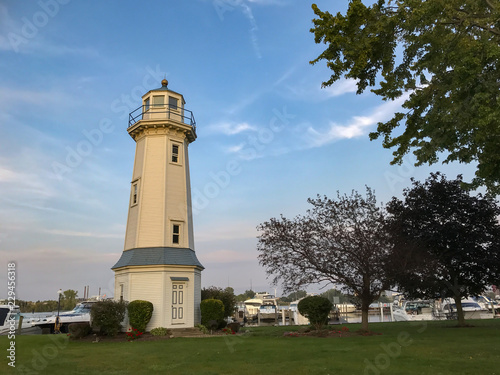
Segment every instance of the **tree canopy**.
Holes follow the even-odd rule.
[[[500,193],[500,63],[500,2],[493,0],[435,0],[431,1],[413,0],[380,0],[368,7],[360,0],[351,0],[346,14],[323,12],[314,3],[312,7],[317,17],[311,30],[314,34],[316,43],[324,43],[328,47],[311,64],[324,60],[333,73],[321,86],[330,86],[343,76],[357,80],[358,95],[368,88],[385,100],[404,99],[403,109],[386,122],[378,124],[377,131],[370,134],[371,140],[382,136],[384,148],[395,148],[392,164],[401,164],[405,155],[412,150],[416,157],[416,165],[438,162],[440,155],[446,155],[444,162],[477,163],[475,178],[468,184],[471,189],[484,184],[494,194]]]
[[[76,305],[77,304],[78,292],[74,290],[69,289],[69,290],[64,291],[62,296],[61,297],[61,309],[64,310],[72,310]]]
[[[255,296],[255,292],[252,290],[245,290],[245,292],[236,296],[236,301],[238,302],[242,302],[249,299],[253,298]]]
[[[291,293],[286,296],[280,298],[280,302],[284,302],[288,303],[296,301],[307,296],[307,292],[303,290],[298,290]]]
[[[399,287],[407,296],[414,298],[453,298],[456,304],[460,325],[465,325],[461,305],[461,299],[467,297],[481,294],[485,289],[498,281],[500,273],[500,225],[498,221],[500,209],[491,197],[479,195],[472,196],[461,188],[462,180],[461,176],[454,180],[448,181],[444,175],[437,173],[431,175],[424,183],[413,181],[413,186],[405,190],[403,200],[394,198],[387,204],[388,218],[388,230],[392,235],[394,242],[394,255],[391,259],[395,263],[389,268],[393,273]]]
[[[387,258],[391,252],[389,238],[384,230],[385,212],[376,205],[376,198],[371,189],[367,188],[366,198],[353,190],[350,196],[338,194],[336,201],[323,196],[307,200],[312,206],[304,216],[288,219],[282,216],[278,219],[273,218],[257,227],[260,232],[258,239],[259,263],[264,266],[268,275],[273,277],[274,284],[281,283],[285,292],[297,290],[309,284],[325,282],[341,286],[344,291],[354,295],[361,301],[362,317],[362,329],[368,329],[368,305],[379,298],[381,292],[389,288],[389,281],[386,275]]]

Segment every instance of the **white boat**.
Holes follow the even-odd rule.
[[[445,319],[445,316],[442,311],[440,301],[428,300],[413,300],[409,301],[405,301],[402,306],[403,310],[407,313],[411,320],[436,320]]]
[[[91,318],[90,313],[91,308],[94,303],[98,302],[96,299],[91,301],[86,301],[77,304],[73,310],[67,312],[63,312],[59,313],[60,332],[68,333],[68,328],[69,324],[76,323],[90,323]],[[43,329],[50,329],[50,332],[53,333],[55,329],[55,324],[58,316],[59,315],[55,314],[50,316],[42,318],[36,319],[31,320],[31,325],[39,327]]]
[[[14,306],[8,305],[0,305],[0,335],[23,334],[37,334],[41,333],[41,329],[37,327],[33,327],[31,323],[23,320],[21,324],[21,330],[19,333],[19,323],[21,316],[19,306],[15,305]]]
[[[260,307],[264,302],[264,298],[269,298],[269,296],[274,297],[272,296],[266,292],[263,293],[256,293],[254,297],[250,299],[244,301],[245,309],[245,315],[246,319],[250,321],[252,320],[256,320],[260,311]]]
[[[497,310],[500,309],[500,305],[499,305],[498,301],[483,295],[479,296],[475,296],[470,298],[474,301],[477,302],[483,311],[488,311],[493,312],[493,310]]]
[[[461,304],[465,319],[481,319],[481,313],[482,309],[480,305],[472,299],[462,299]],[[457,310],[455,302],[451,300],[447,300],[443,308],[443,312],[451,319],[456,318]]]
[[[301,314],[298,310],[298,303],[299,303],[301,299],[300,299],[290,303],[289,309],[292,311],[292,315],[293,321],[295,325],[308,325],[309,323],[309,319]]]
[[[246,319],[250,321],[256,319],[258,315],[260,307],[262,304],[262,299],[257,298],[253,298],[248,300],[244,301],[245,308],[245,312],[244,314]]]
[[[396,305],[392,305],[392,315],[393,321],[397,321],[395,322],[402,321],[407,321],[411,320],[411,316],[407,314],[407,312],[402,308]]]
[[[267,294],[263,296],[261,305],[259,308],[259,313],[260,317],[259,317],[261,321],[272,320],[276,320],[278,315],[278,298],[276,298],[272,295]]]

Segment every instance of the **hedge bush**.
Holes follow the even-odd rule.
[[[328,319],[328,315],[332,308],[332,303],[326,298],[318,296],[309,296],[299,301],[298,306],[297,306],[300,313],[309,319],[310,323],[317,329],[321,329],[323,325],[327,323]]]
[[[74,340],[82,338],[90,334],[92,330],[89,323],[87,322],[84,322],[80,323],[72,323],[68,325],[68,331],[70,335],[70,339]]]
[[[92,328],[99,328],[99,333],[103,335],[112,336],[116,335],[121,329],[121,324],[125,317],[126,307],[126,303],[110,300],[105,300],[94,303],[91,310]]]
[[[151,302],[143,300],[134,300],[129,303],[127,307],[128,312],[129,324],[141,332],[145,332],[147,324],[148,324],[152,316],[153,310],[153,305]]]
[[[224,305],[222,301],[215,299],[208,299],[201,301],[200,305],[201,313],[201,324],[208,328],[211,324],[210,322],[213,321],[217,322],[219,324],[224,321]]]
[[[150,334],[154,336],[163,336],[170,335],[171,333],[167,328],[163,327],[157,327],[152,329],[151,328]]]

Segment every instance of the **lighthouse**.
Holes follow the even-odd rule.
[[[115,273],[115,299],[124,301],[145,300],[153,303],[154,311],[147,330],[157,327],[176,328],[192,327],[200,322],[201,272],[204,268],[197,258],[195,253],[188,151],[188,146],[196,140],[196,125],[193,113],[184,107],[185,103],[184,96],[168,88],[168,81],[164,78],[160,88],[151,90],[142,96],[142,105],[129,114],[128,132],[136,144],[135,158],[131,183],[129,205],[124,250],[119,260],[112,268]]]

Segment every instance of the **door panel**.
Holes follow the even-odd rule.
[[[185,310],[184,301],[184,295],[185,285],[180,283],[175,283],[177,284],[172,284],[172,324],[182,324],[185,322],[184,317],[184,308]]]

